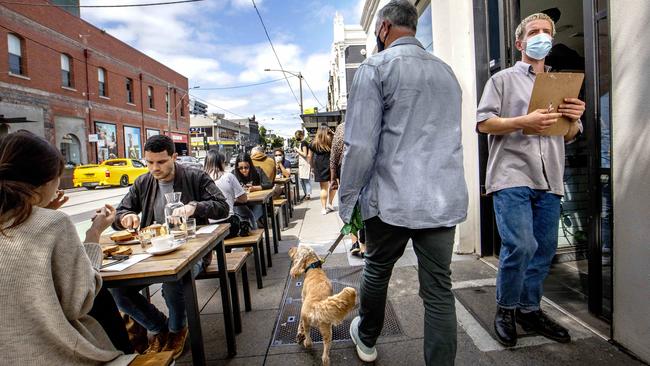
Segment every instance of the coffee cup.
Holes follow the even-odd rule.
[[[152,238],[151,241],[152,247],[156,250],[161,250],[168,249],[172,247],[173,241],[173,235],[163,235],[165,236],[160,236]]]

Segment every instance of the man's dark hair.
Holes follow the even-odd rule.
[[[156,135],[149,138],[146,143],[144,147],[144,152],[149,151],[155,153],[166,151],[171,157],[175,152],[175,147],[173,141],[169,136],[163,135]]]
[[[392,25],[406,27],[416,32],[417,28],[418,18],[417,9],[408,0],[392,0],[379,11],[378,14],[378,19],[383,19],[388,20]]]

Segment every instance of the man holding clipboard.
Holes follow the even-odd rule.
[[[556,251],[561,198],[564,194],[563,181],[565,152],[564,147],[565,141],[572,141],[582,129],[580,119],[585,109],[585,103],[576,98],[578,92],[553,89],[540,92],[536,75],[540,75],[539,83],[562,75],[543,74],[551,69],[545,65],[545,58],[550,50],[555,32],[554,22],[547,15],[539,13],[526,17],[516,29],[516,47],[522,54],[522,60],[491,77],[486,84],[477,112],[477,131],[488,135],[489,154],[486,178],[486,193],[493,195],[496,222],[502,239],[497,278],[497,309],[494,326],[498,341],[507,346],[514,346],[517,342],[516,324],[559,342],[570,342],[570,336],[567,330],[546,316],[540,309],[543,285]],[[559,104],[548,103],[542,108],[529,110],[536,102],[549,100],[539,94],[551,94]],[[568,80],[574,80],[571,74],[564,74]],[[565,123],[565,129],[560,128],[559,123]],[[559,93],[566,93],[557,99]]]

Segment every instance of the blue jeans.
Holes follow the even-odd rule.
[[[305,195],[310,195],[311,197],[312,189],[311,184],[311,180],[309,179],[300,179],[303,190],[305,193]]]
[[[494,209],[498,230],[501,237],[501,249],[499,259],[499,268],[497,276],[497,284],[496,299],[499,306],[509,309],[519,308],[525,311],[532,311],[539,310],[541,298],[543,293],[543,283],[549,271],[551,263],[557,248],[561,196],[541,190],[534,190],[527,187],[516,187],[500,190],[493,194]]]
[[[244,205],[234,206],[234,211],[240,219],[248,221],[250,223],[251,229],[255,230],[258,229],[258,221],[264,214],[264,210],[263,206],[258,204],[254,205]]]
[[[140,292],[146,286],[117,287],[109,289],[120,311],[128,315],[150,332],[156,334],[168,330],[174,333],[178,333],[186,326],[185,303],[182,281],[166,282],[162,284],[162,293],[169,311],[169,317],[168,322],[163,313],[147,300]],[[203,270],[202,259],[196,263],[192,269],[192,276],[195,277]]]

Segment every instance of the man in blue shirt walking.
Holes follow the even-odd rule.
[[[424,357],[427,365],[453,365],[456,352],[456,322],[454,297],[451,290],[450,267],[456,225],[466,219],[468,196],[464,177],[461,137],[461,88],[451,68],[442,61],[426,51],[415,37],[418,16],[415,7],[406,0],[393,0],[379,11],[375,31],[379,53],[367,59],[358,69],[351,88],[346,119],[345,152],[342,167],[340,193],[340,215],[344,222],[350,222],[355,205],[359,204],[366,229],[366,262],[360,288],[360,309],[350,328],[351,336],[357,347],[357,354],[363,361],[372,362],[377,356],[375,344],[383,326],[387,289],[395,262],[402,256],[408,241],[412,240],[418,263],[421,296],[425,305],[424,334]]]

